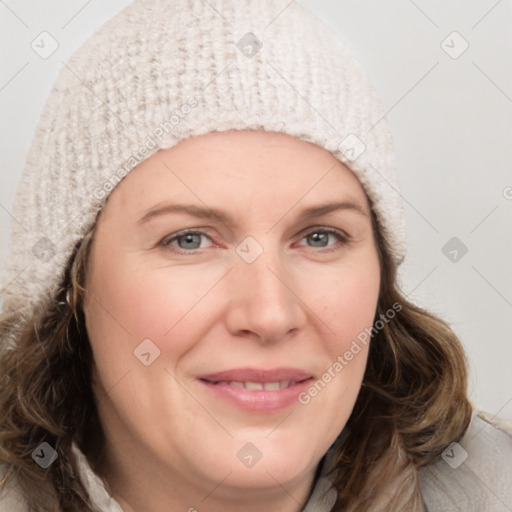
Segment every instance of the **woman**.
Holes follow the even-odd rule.
[[[4,478],[1,509],[122,512],[272,510],[283,512],[395,510],[495,510],[509,506],[512,441],[507,425],[487,423],[475,414],[467,397],[465,357],[458,339],[444,322],[407,301],[396,285],[396,271],[404,256],[403,214],[397,189],[391,139],[380,104],[361,67],[332,34],[302,8],[273,1],[208,4],[201,1],[138,0],[105,25],[69,61],[52,90],[28,156],[13,214],[21,223],[12,227],[2,324],[0,452]],[[482,448],[493,451],[494,460],[487,464]]]

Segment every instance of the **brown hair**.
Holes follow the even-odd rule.
[[[425,510],[419,482],[417,469],[434,461],[450,443],[460,439],[468,427],[472,412],[472,407],[467,395],[467,362],[464,350],[457,336],[443,320],[408,301],[397,285],[397,267],[389,257],[385,241],[373,215],[374,233],[381,266],[381,282],[376,319],[391,309],[395,310],[396,316],[375,333],[370,344],[367,366],[361,389],[346,427],[347,431],[338,458],[336,482],[339,497],[333,510],[346,512],[385,511],[421,512]],[[392,308],[397,303],[401,308]]]
[[[376,318],[397,303],[401,305],[394,318],[372,337],[363,384],[344,432],[336,467],[335,484],[338,496],[333,510],[356,512],[394,510],[417,512],[424,510],[417,470],[437,458],[445,447],[462,436],[469,424],[472,409],[466,393],[467,375],[465,355],[459,340],[446,323],[408,301],[396,286],[397,268],[390,258],[374,215],[373,224],[381,267],[381,284]],[[95,469],[103,446],[103,439],[91,386],[92,355],[81,307],[88,260],[94,232],[94,227],[76,248],[55,299],[36,312],[19,330],[15,345],[11,347],[5,342],[21,321],[16,313],[4,314],[0,321],[0,348],[4,345],[0,359],[0,461],[8,467],[3,483],[15,478],[32,512],[54,511],[57,502],[63,512],[96,512],[77,474],[77,462],[71,449],[74,440]],[[43,472],[30,456],[34,449],[45,440],[58,452],[58,459]]]

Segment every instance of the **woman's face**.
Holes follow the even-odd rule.
[[[317,463],[342,430],[356,401],[366,364],[368,347],[358,341],[358,352],[352,342],[373,323],[379,290],[380,272],[369,207],[363,189],[353,174],[326,150],[283,134],[248,131],[231,131],[190,138],[167,150],[162,150],[134,169],[112,192],[99,219],[91,253],[84,310],[95,363],[94,384],[100,418],[106,436],[108,464],[130,476],[153,474],[154,480],[167,479],[170,473],[182,486],[216,488],[216,493],[284,486],[288,489],[313,476]]]

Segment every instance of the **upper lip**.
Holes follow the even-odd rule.
[[[266,369],[252,368],[237,368],[199,376],[200,380],[205,380],[211,382],[229,381],[244,382],[259,382],[263,383],[283,381],[293,381],[297,382],[309,379],[313,376],[307,371],[294,368],[281,367],[281,368]]]

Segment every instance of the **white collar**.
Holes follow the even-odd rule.
[[[76,457],[79,475],[89,495],[93,505],[97,507],[102,512],[124,512],[119,504],[107,491],[104,483],[100,477],[93,471],[86,457],[73,440],[71,448]]]

